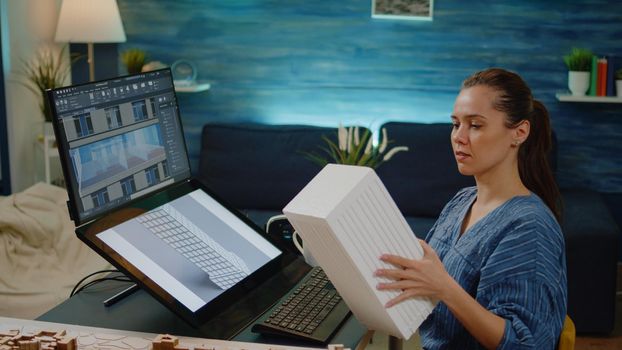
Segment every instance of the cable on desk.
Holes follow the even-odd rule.
[[[106,277],[97,279],[92,281],[88,283],[76,290],[77,291],[73,294],[75,295],[84,290],[92,286],[101,282],[108,281],[118,281],[122,282],[133,283],[133,281],[126,277],[122,276],[118,276],[116,277]]]
[[[89,282],[82,286],[80,286],[84,281],[93,276],[98,274],[105,273],[120,273],[120,271],[113,269],[109,269],[105,270],[102,270],[94,272],[86,276],[76,283],[70,294],[70,298],[76,294],[89,287],[95,284],[108,280],[113,280],[125,282],[132,282],[130,279],[123,275],[110,277],[99,278]]]

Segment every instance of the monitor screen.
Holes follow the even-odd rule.
[[[189,163],[170,69],[165,69],[140,74],[57,89],[48,92],[49,102],[54,113],[56,134],[59,147],[67,160],[63,168],[70,198],[73,202],[77,223],[82,222],[98,216],[135,199],[151,193],[165,186],[190,177]]]
[[[285,254],[282,246],[273,240],[262,230],[246,217],[216,196],[200,182],[191,179],[181,181],[102,216],[76,228],[77,236],[112,264],[135,281],[138,285],[171,310],[195,326],[204,325],[210,329],[209,334],[228,334],[238,328],[232,328],[230,323],[223,323],[221,316],[230,312],[237,314],[231,319],[247,324],[280,298],[302,276],[297,273],[306,273],[310,267],[297,265],[298,272],[293,272],[288,266],[292,263],[303,260],[292,254]],[[253,307],[245,307],[243,311],[230,307],[255,292],[262,296],[252,302]],[[270,285],[270,289],[262,289],[265,283]]]
[[[283,249],[247,218],[220,199],[202,184],[192,178],[170,69],[161,70],[46,91],[54,117],[53,122],[62,165],[69,193],[69,207],[77,227],[76,234],[81,239],[164,304],[193,324],[200,324],[226,310],[230,305],[273,276],[295,257],[283,254]]]
[[[217,297],[231,288],[280,255],[281,251],[260,234],[224,206],[201,189],[197,189],[176,199],[97,234],[96,238],[101,240],[104,244],[192,312],[196,312]]]

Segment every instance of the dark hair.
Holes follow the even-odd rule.
[[[534,99],[530,89],[521,77],[515,73],[499,68],[492,68],[477,72],[465,80],[462,85],[462,89],[482,85],[487,86],[497,91],[498,95],[493,102],[493,107],[497,110],[503,112],[507,115],[506,126],[511,129],[517,126],[526,119],[530,124],[530,132],[526,140],[519,146],[518,157],[518,165],[520,177],[527,188],[539,196],[554,214],[559,223],[561,219],[561,196],[548,161],[548,155],[552,147],[552,137],[548,111],[542,103]]]

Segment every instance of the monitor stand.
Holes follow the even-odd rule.
[[[104,306],[108,307],[113,305],[119,301],[135,292],[140,289],[138,285],[136,284],[132,284],[131,286],[123,290],[107,299],[103,301]]]

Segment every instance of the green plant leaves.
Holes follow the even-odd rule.
[[[337,138],[338,142],[336,143],[329,137],[323,136],[322,139],[325,143],[325,147],[320,147],[321,153],[307,152],[302,152],[307,158],[322,167],[329,163],[333,163],[349,165],[365,166],[373,168],[376,168],[386,161],[390,160],[394,154],[404,151],[408,151],[408,147],[403,146],[395,147],[388,149],[387,145],[392,142],[388,140],[386,129],[382,129],[382,139],[379,146],[373,146],[373,134],[369,129],[365,129],[362,136],[359,135],[358,127],[351,127],[347,129],[340,125],[337,134]]]
[[[572,48],[571,53],[563,56],[563,60],[570,71],[590,71],[591,67],[593,54],[590,50],[586,49],[578,48]]]
[[[46,48],[40,49],[31,61],[21,60],[22,65],[20,73],[26,78],[26,82],[19,82],[40,98],[39,103],[40,110],[43,114],[46,121],[51,121],[52,117],[50,108],[46,102],[45,97],[45,90],[52,89],[64,86],[65,80],[73,63],[82,57],[81,55],[71,55],[70,64],[66,63],[63,58],[68,46],[64,46],[54,54],[52,48]]]
[[[145,64],[147,59],[147,55],[145,51],[136,48],[132,48],[125,51],[121,53],[121,60],[126,67],[128,73],[131,74],[140,73],[144,64]]]

